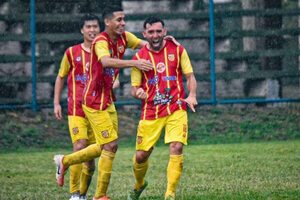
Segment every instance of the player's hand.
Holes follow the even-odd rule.
[[[138,88],[136,91],[136,98],[142,99],[146,99],[147,95],[145,91],[144,92],[143,88]]]
[[[61,105],[59,104],[55,104],[54,107],[54,112],[56,119],[61,120],[62,118],[62,112]]]
[[[196,105],[197,107],[198,103],[196,97],[194,96],[189,95],[185,100],[184,98],[184,100],[192,111],[195,112],[196,112],[195,107]]]
[[[134,66],[143,71],[148,71],[153,70],[153,66],[152,63],[147,60],[143,59],[139,59],[141,60],[136,60],[136,64]]]
[[[168,35],[164,37],[164,39],[173,41],[177,46],[178,46],[182,45],[173,37],[174,36]]]

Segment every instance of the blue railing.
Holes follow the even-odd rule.
[[[214,105],[219,104],[240,104],[263,103],[270,103],[293,102],[300,102],[300,99],[287,98],[269,99],[262,98],[228,99],[218,99],[216,93],[216,69],[215,62],[216,58],[215,47],[215,35],[214,4],[213,0],[209,0],[209,28],[210,50],[210,72],[211,94],[211,99],[199,99],[200,104]],[[37,81],[36,58],[36,48],[35,50],[36,42],[36,11],[35,0],[30,0],[30,16],[31,48],[31,59],[32,67],[31,65],[32,77],[32,90],[31,103],[14,105],[8,104],[0,104],[0,109],[7,109],[30,108],[34,111],[36,111],[40,108],[53,107],[53,104],[39,104],[37,100],[37,96],[36,92],[37,86]],[[136,100],[125,100],[123,101],[117,101],[115,105],[135,105],[140,103]]]

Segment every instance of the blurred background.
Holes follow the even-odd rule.
[[[288,113],[299,110],[300,94],[300,0],[153,0],[84,0],[67,0],[63,1],[53,0],[0,0],[0,111],[5,114],[0,117],[3,122],[10,116],[20,118],[20,114],[13,111],[21,111],[25,117],[20,121],[35,120],[37,124],[54,117],[50,115],[37,117],[36,111],[47,111],[52,114],[54,83],[63,54],[67,47],[81,42],[82,37],[79,31],[78,24],[80,17],[85,13],[93,13],[101,17],[102,10],[108,4],[117,4],[122,6],[126,15],[126,29],[141,37],[142,25],[145,18],[151,15],[156,15],[165,20],[169,34],[174,36],[187,50],[192,61],[198,84],[198,99],[201,105],[205,106],[229,104],[226,109],[231,108],[233,104],[242,109],[262,107],[278,107],[292,106]],[[137,101],[130,96],[130,68],[121,72],[121,85],[116,91],[118,99],[117,105],[122,107],[120,116],[121,120],[133,120],[131,116],[125,114],[134,109],[137,117]],[[134,52],[128,51],[125,58],[130,59]],[[129,132],[134,135],[135,120]],[[8,127],[8,135],[14,125],[3,124]],[[62,101],[66,107],[66,89]],[[52,128],[58,125],[53,124],[45,128]],[[299,125],[295,124],[298,137]],[[65,125],[61,130],[66,131]]]

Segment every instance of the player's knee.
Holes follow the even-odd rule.
[[[179,155],[183,153],[183,144],[180,142],[171,142],[170,145],[170,154],[175,155]]]
[[[77,140],[73,145],[73,149],[74,151],[78,151],[87,147],[87,140],[83,139],[79,139],[81,140]]]
[[[118,145],[117,141],[113,141],[109,143],[103,145],[103,149],[107,151],[116,153],[117,149],[118,149]]]
[[[139,164],[143,163],[147,161],[152,151],[152,148],[151,151],[137,151],[136,154],[136,162]]]

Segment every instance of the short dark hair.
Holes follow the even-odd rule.
[[[102,18],[103,20],[107,18],[109,18],[109,19],[113,17],[113,14],[114,12],[123,11],[123,8],[120,6],[116,5],[113,5],[105,7],[104,11],[103,9]]]
[[[153,16],[152,16],[150,17],[149,17],[145,20],[143,25],[144,29],[146,29],[146,25],[149,24],[151,25],[155,23],[160,22],[164,28],[164,24],[165,25],[163,20],[157,17]]]
[[[81,17],[79,25],[80,29],[83,28],[84,25],[86,21],[88,21],[97,20],[100,27],[100,24],[101,26],[99,18],[95,15],[90,13],[88,13],[86,14]]]

